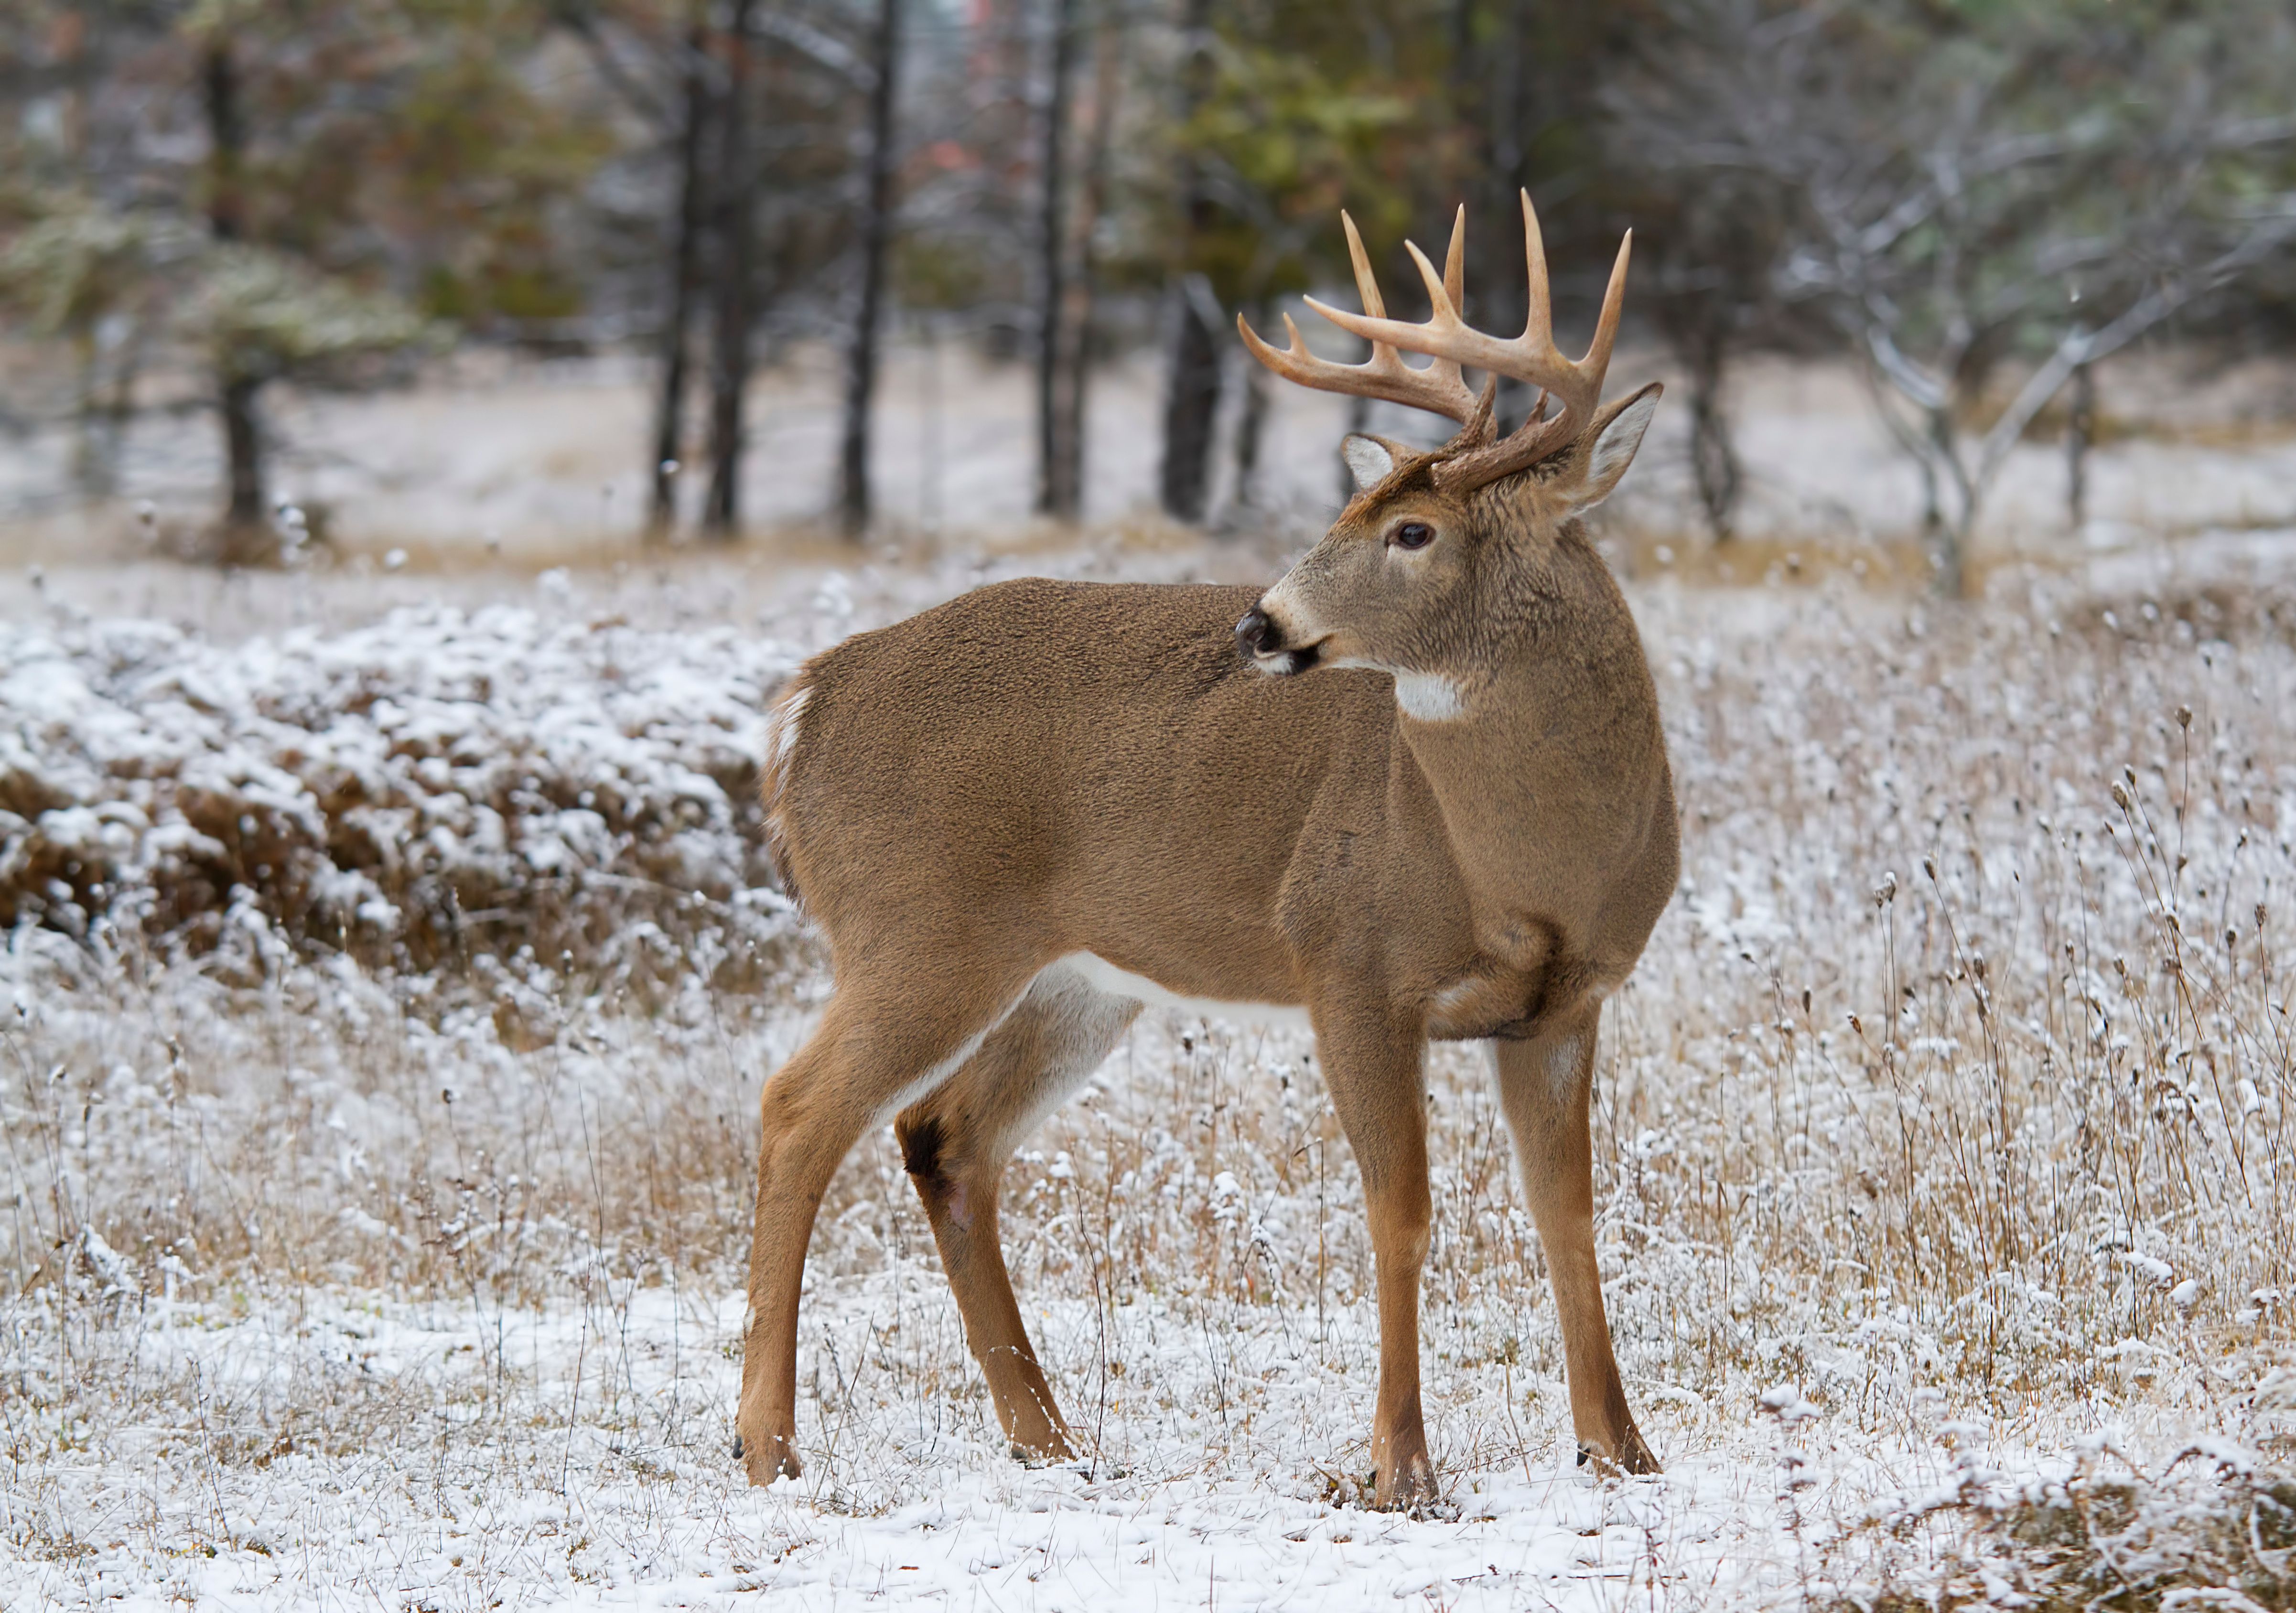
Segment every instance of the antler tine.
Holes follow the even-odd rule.
[[[1414,330],[1447,334],[1467,332],[1461,314],[1464,301],[1464,269],[1465,209],[1463,203],[1456,212],[1443,277],[1439,280],[1429,259],[1414,242],[1406,240],[1406,248],[1421,274],[1430,299],[1431,318]],[[1465,387],[1459,357],[1437,343],[1420,342],[1406,344],[1434,359],[1421,375],[1441,378],[1458,397],[1471,401],[1472,414],[1452,416],[1462,423],[1466,438],[1479,441],[1489,434],[1490,410],[1474,402],[1476,395]]]
[[[1288,351],[1277,351],[1259,338],[1239,312],[1238,332],[1255,358],[1286,379],[1314,389],[1397,402],[1446,416],[1470,429],[1477,420],[1478,398],[1464,384],[1457,364],[1439,357],[1424,369],[1414,370],[1403,362],[1395,344],[1371,335],[1372,355],[1364,364],[1347,365],[1316,358],[1308,352],[1292,316],[1283,315],[1291,344]],[[1307,304],[1343,328],[1353,329],[1349,321],[1365,318],[1387,324],[1384,302],[1353,219],[1343,210],[1342,222],[1365,315],[1346,315],[1311,297]],[[1463,209],[1454,234],[1448,274],[1455,289],[1463,282]],[[1472,434],[1478,438],[1488,432],[1488,424]]]
[[[1451,239],[1447,250],[1444,278],[1444,290],[1454,308],[1464,315],[1464,233],[1466,223],[1466,207],[1462,202],[1456,210]]]
[[[1476,487],[1524,467],[1577,439],[1591,426],[1596,413],[1617,333],[1631,250],[1631,231],[1623,238],[1605,292],[1595,335],[1584,356],[1575,362],[1564,357],[1553,341],[1551,291],[1541,231],[1527,190],[1521,193],[1525,236],[1528,306],[1525,330],[1514,341],[1490,344],[1506,352],[1492,360],[1497,371],[1541,387],[1539,397],[1519,429],[1504,440],[1476,446],[1436,466],[1438,482],[1456,489]],[[1550,397],[1560,411],[1550,418],[1546,412]]]
[[[1595,333],[1585,357],[1579,361],[1579,367],[1592,371],[1594,400],[1598,401],[1618,329],[1623,301],[1626,280],[1631,255],[1632,229],[1624,233],[1606,289]]]
[[[1623,239],[1609,281],[1594,338],[1582,359],[1565,359],[1554,341],[1552,295],[1542,233],[1527,189],[1521,192],[1526,257],[1527,317],[1521,335],[1506,340],[1473,329],[1463,320],[1465,209],[1457,209],[1442,274],[1414,242],[1405,243],[1430,297],[1430,316],[1417,323],[1390,319],[1352,217],[1341,215],[1365,312],[1349,314],[1308,297],[1308,307],[1373,346],[1371,358],[1357,365],[1340,365],[1310,356],[1288,315],[1292,350],[1279,355],[1239,320],[1239,329],[1253,356],[1287,378],[1310,387],[1398,401],[1447,415],[1465,428],[1435,472],[1445,484],[1470,487],[1494,479],[1578,438],[1593,422],[1616,338],[1631,252],[1631,232]],[[1539,387],[1539,399],[1522,426],[1503,441],[1490,442],[1489,386],[1480,400],[1464,383],[1465,366]],[[1401,362],[1402,350],[1425,354],[1435,362],[1415,371]]]
[[[1465,329],[1459,310],[1459,296],[1446,282],[1449,277],[1439,278],[1431,262],[1414,242],[1406,240],[1406,249],[1422,275],[1431,302],[1431,318],[1416,329],[1423,332],[1437,333]],[[1431,347],[1416,349],[1432,352]],[[1439,354],[1438,357],[1448,357],[1447,354]]]
[[[1522,340],[1528,345],[1535,333],[1552,333],[1552,312],[1548,273],[1543,242],[1543,233],[1526,187],[1520,192],[1524,225],[1528,286],[1526,323]]]
[[[1343,209],[1341,218],[1359,294],[1366,313],[1375,317],[1385,317],[1384,303],[1357,230],[1350,215]]]
[[[1258,336],[1240,312],[1236,319],[1240,336],[1253,356],[1274,372],[1296,383],[1313,389],[1396,402],[1440,414],[1464,425],[1473,420],[1477,400],[1460,378],[1456,366],[1439,362],[1423,370],[1411,369],[1390,345],[1374,342],[1373,358],[1360,364],[1345,364],[1317,358],[1308,352],[1295,323],[1288,313],[1283,316],[1290,344],[1288,350],[1276,350]]]

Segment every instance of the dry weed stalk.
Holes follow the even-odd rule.
[[[2011,1437],[2152,1421],[2264,1441],[2296,1431],[2255,1386],[2296,1350],[2288,1300],[2296,1224],[2285,917],[2296,879],[2296,606],[2269,589],[2104,599],[2070,592],[1933,616],[1824,589],[1796,596],[1664,594],[1644,602],[1686,808],[1685,888],[1627,992],[1600,1059],[1600,1236],[1622,1361],[1665,1451],[1738,1437],[1762,1388],[1791,1381],[1813,1407],[1812,1470],[1842,1438],[1929,1445],[1942,1414]],[[757,1083],[800,1036],[819,978],[794,962],[758,993],[713,991],[698,946],[640,988],[587,955],[372,968],[250,919],[244,970],[219,977],[189,955],[18,926],[0,962],[14,1000],[0,1029],[0,1113],[7,1167],[1,1432],[27,1494],[128,1427],[198,1428],[201,1459],[237,1471],[276,1451],[431,1439],[441,1462],[506,1461],[519,1368],[508,1355],[471,1408],[418,1425],[382,1387],[314,1381],[285,1405],[137,1365],[138,1331],[188,1313],[215,1317],[378,1290],[463,1306],[484,1339],[544,1312],[585,1329],[582,1400],[647,1422],[649,1462],[721,1450],[729,1406],[682,1398],[674,1415],[630,1404],[615,1351],[631,1307],[660,1290],[713,1297],[736,1289]],[[1348,1427],[1373,1367],[1359,1196],[1305,1042],[1289,1034],[1177,1022],[1142,1027],[1013,1169],[1007,1248],[1057,1379],[1093,1413],[1095,1467],[1136,1467],[1163,1428],[1215,1435],[1214,1468],[1247,1470],[1308,1424]],[[988,1417],[894,1152],[874,1139],[840,1177],[816,1240],[823,1322],[804,1340],[817,1494],[867,1509],[919,1492],[941,1453],[980,1442]],[[1438,1461],[1465,1479],[1523,1472],[1560,1421],[1562,1371],[1539,1265],[1480,1058],[1446,1048],[1430,1068],[1437,1216],[1428,1272],[1429,1401]],[[1887,1563],[1810,1512],[1816,1570],[1876,1586]],[[1890,1561],[1948,1571],[1966,1543],[1941,1518]],[[2194,1461],[2189,1500],[2251,1494]],[[1983,1551],[2030,1545],[2005,1513]]]

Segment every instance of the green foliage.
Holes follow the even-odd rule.
[[[1452,67],[1446,30],[1448,11],[1418,0],[1382,0],[1343,11],[1288,0],[1264,0],[1261,4],[1218,8],[1201,98],[1193,117],[1172,132],[1178,155],[1201,165],[1214,221],[1195,237],[1193,260],[1180,266],[1207,274],[1221,297],[1237,301],[1349,278],[1348,258],[1335,215],[1346,207],[1370,240],[1392,244],[1418,218],[1437,215],[1465,169],[1467,151],[1445,78]]]
[[[424,260],[422,299],[435,315],[463,321],[561,319],[580,311],[582,289],[553,214],[582,185],[611,150],[610,130],[538,99],[508,70],[509,62],[480,38],[465,36],[458,48],[424,61],[411,75],[395,115],[372,147],[381,209],[408,222],[408,234]]]
[[[534,69],[554,37],[551,8],[535,0],[225,0],[74,6],[36,1],[0,30],[0,56],[27,72],[38,64],[53,88],[23,123],[37,137],[0,130],[6,209],[21,225],[3,250],[16,262],[14,307],[36,329],[47,330],[121,299],[151,256],[142,242],[201,231],[225,185],[241,234],[369,290],[387,286],[431,315],[476,326],[562,319],[581,311],[588,282],[565,237],[570,208],[623,137],[608,118]],[[206,67],[218,51],[230,61],[245,146],[226,170],[204,154]],[[38,282],[38,312],[26,304],[25,275]]]
[[[0,249],[0,307],[13,311],[35,335],[57,336],[87,330],[107,316],[142,303],[152,293],[153,275],[162,263],[183,252],[183,230],[160,217],[106,209],[82,195],[66,194],[42,198],[30,223]]]
[[[547,36],[546,12],[525,0],[371,0],[316,7],[289,0],[234,0],[229,29],[208,36],[228,43],[245,78],[250,145],[239,182],[250,234],[334,271],[386,282],[436,315],[472,324],[563,318],[581,310],[583,278],[568,259],[560,216],[613,149],[613,131],[582,105],[537,92],[529,68]]]
[[[340,374],[355,361],[416,346],[431,338],[430,326],[397,298],[360,290],[339,277],[326,275],[291,254],[263,247],[224,243],[206,251],[193,288],[175,310],[176,323],[184,340],[205,348],[214,373],[225,381],[266,381],[295,373],[323,381]]]

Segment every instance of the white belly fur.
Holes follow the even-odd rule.
[[[1184,1012],[1244,1023],[1311,1029],[1308,1015],[1302,1006],[1193,997],[1176,994],[1150,978],[1122,970],[1090,952],[1081,952],[1065,955],[1050,967],[1072,969],[1096,989],[1139,1001],[1152,1007],[1177,1009]]]

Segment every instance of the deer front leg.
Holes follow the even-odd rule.
[[[1427,1449],[1420,1394],[1418,1300],[1432,1216],[1426,1149],[1422,1028],[1354,1022],[1317,1012],[1315,1025],[1333,1105],[1355,1154],[1364,1185],[1368,1228],[1373,1244],[1380,1331],[1380,1371],[1372,1437],[1375,1506],[1414,1510],[1438,1498],[1439,1486]]]
[[[1564,1347],[1574,1427],[1582,1455],[1611,1470],[1655,1474],[1660,1468],[1635,1426],[1612,1350],[1595,1251],[1589,1108],[1600,1005],[1546,1029],[1533,1040],[1494,1043],[1501,1103],[1515,1142],[1527,1198],[1548,1263]]]

